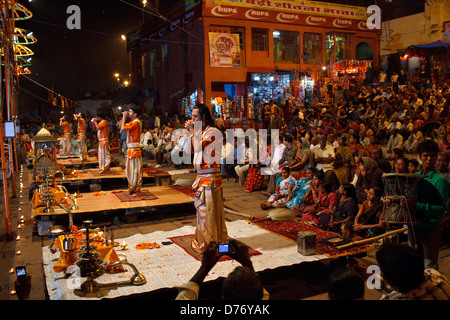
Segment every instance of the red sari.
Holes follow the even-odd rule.
[[[251,192],[259,189],[262,188],[264,180],[264,176],[261,175],[259,167],[253,167],[253,166],[249,168],[249,169],[246,180],[244,186],[246,192]],[[270,144],[267,148],[267,153],[270,158],[271,155],[271,148]]]

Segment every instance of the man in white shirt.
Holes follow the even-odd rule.
[[[314,156],[316,164],[316,168],[319,170],[323,170],[325,172],[333,169],[333,165],[335,154],[334,148],[330,145],[326,145],[326,136],[324,135],[319,135],[318,139],[319,141],[319,145],[315,146],[314,151]]]
[[[397,128],[394,128],[391,134],[386,148],[388,153],[390,153],[394,148],[403,149],[403,137],[399,132]]]
[[[148,140],[150,140],[150,145],[152,142],[152,137],[150,131],[146,126],[145,128],[143,128],[144,133],[141,133],[141,138],[140,143],[142,148],[144,148],[148,146]]]
[[[279,170],[279,161],[281,158],[286,147],[286,145],[282,143],[279,143],[279,139],[278,141],[274,141],[275,143],[275,150],[271,161],[269,167],[275,172]]]
[[[335,153],[334,149],[331,145],[327,145],[327,139],[325,135],[322,134],[318,136],[319,144],[315,146],[314,151],[314,161],[318,170],[323,170],[324,174],[324,183],[331,183],[334,191],[339,187],[339,183],[337,178],[333,170],[333,163],[335,159]]]
[[[411,100],[410,105],[414,107],[414,108],[416,111],[418,107],[423,105],[423,100],[419,98],[417,94],[414,94],[412,101]]]
[[[415,153],[418,145],[424,140],[424,138],[422,132],[418,130],[420,129],[418,127],[414,127],[412,131],[407,140],[403,143],[404,148],[407,153]]]
[[[156,128],[160,128],[160,118],[157,116],[159,115],[155,115],[154,123],[154,127]]]

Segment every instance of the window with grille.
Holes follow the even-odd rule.
[[[302,57],[303,59],[303,63],[308,64],[322,64],[322,35],[314,33],[303,33],[303,53]]]
[[[252,28],[252,50],[255,51],[264,51],[268,52],[269,35],[268,30],[269,29],[262,29]]]
[[[274,48],[274,59],[276,62],[291,63],[299,63],[299,33],[297,32],[286,31],[278,30],[274,30],[273,34]]]

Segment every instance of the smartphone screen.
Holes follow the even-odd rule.
[[[16,267],[16,274],[18,277],[21,276],[26,276],[26,271],[25,267],[21,266],[20,267]]]
[[[220,244],[218,250],[219,253],[228,253],[229,251],[229,245],[227,244]]]
[[[20,283],[24,278],[25,278],[27,274],[26,272],[26,268],[23,266],[19,266],[15,268],[16,272],[16,275]]]

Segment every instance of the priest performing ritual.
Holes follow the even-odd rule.
[[[84,161],[85,160],[87,159],[87,155],[86,134],[86,123],[81,113],[77,114],[74,114],[74,118],[77,122],[78,125],[77,129],[78,137],[78,142],[80,153],[80,160]]]
[[[71,130],[70,123],[66,121],[66,120],[64,115],[60,120],[60,125],[63,129],[63,133],[64,135],[62,140],[61,141],[62,151],[61,149],[63,155],[67,155],[70,153],[72,145],[71,144]]]
[[[143,181],[143,164],[140,140],[142,129],[142,123],[138,117],[139,113],[138,107],[134,105],[130,105],[129,110],[123,112],[123,116],[120,125],[120,131],[122,132],[127,131],[126,141],[127,151],[125,157],[125,170],[128,182],[128,191],[130,195],[140,191]],[[131,121],[127,122],[128,117]]]
[[[227,230],[225,222],[225,218],[223,200],[222,180],[220,172],[220,161],[213,161],[219,150],[212,149],[212,152],[205,152],[214,143],[221,147],[222,143],[222,134],[215,126],[208,107],[202,103],[193,108],[192,113],[192,119],[186,122],[185,127],[190,132],[192,145],[194,148],[194,165],[197,171],[197,176],[193,185],[194,197],[195,195],[194,203],[197,214],[197,225],[194,237],[192,241],[192,248],[197,252],[203,252],[210,241],[223,242],[227,241]]]
[[[109,131],[109,125],[105,118],[105,117],[102,113],[98,113],[97,117],[92,118],[91,122],[93,123],[94,128],[97,132],[98,142],[98,150],[99,172],[102,174],[108,172],[110,169],[111,158],[110,157]]]

